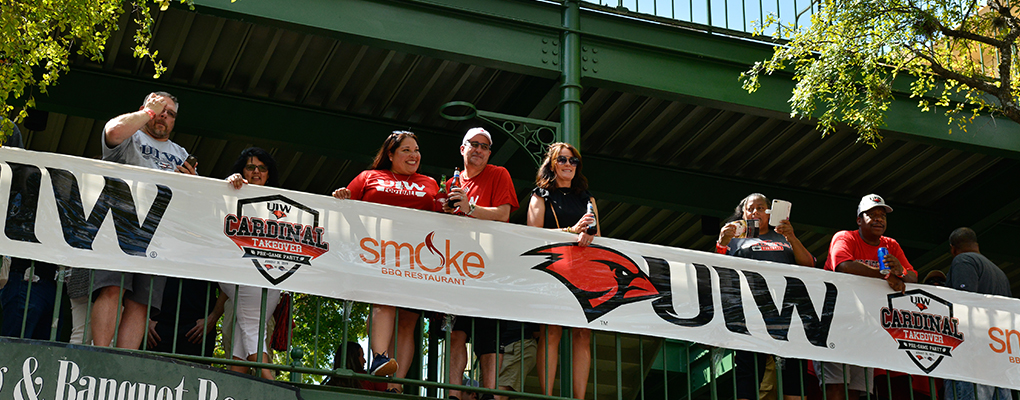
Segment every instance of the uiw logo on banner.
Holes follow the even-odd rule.
[[[673,305],[670,265],[665,259],[643,256],[650,272],[645,274],[632,259],[613,249],[596,245],[582,247],[572,243],[561,243],[537,248],[522,254],[528,256],[546,256],[547,260],[533,268],[551,274],[565,285],[578,300],[589,323],[624,304],[654,299],[650,304],[656,315],[664,321],[683,327],[704,326],[713,320],[716,308],[714,300],[715,291],[708,266],[692,263],[697,275],[698,314],[691,318],[681,318]],[[742,271],[748,280],[754,300],[772,338],[787,341],[793,312],[796,308],[809,342],[815,346],[826,348],[837,297],[836,285],[825,282],[827,290],[819,314],[802,281],[794,277],[786,277],[787,284],[780,309],[777,305],[764,278],[759,274],[749,271]],[[740,287],[741,279],[735,270],[721,267],[713,267],[719,275],[721,284],[718,293],[721,298],[721,308],[728,311],[722,313],[728,331],[749,336]]]
[[[142,222],[138,222],[138,214],[131,188],[125,181],[116,177],[103,176],[104,184],[90,212],[85,211],[79,182],[70,170],[52,167],[47,168],[63,239],[67,245],[77,249],[91,250],[98,231],[108,215],[112,215],[119,247],[125,254],[133,256],[144,256],[155,232],[173,196],[172,190],[166,185],[156,185],[158,192]],[[36,227],[43,173],[39,167],[27,164],[8,162],[12,172],[5,229],[6,236],[13,240],[34,243],[40,243],[36,233]]]
[[[228,214],[224,219],[224,234],[228,237],[244,251],[244,258],[250,258],[258,272],[272,284],[277,285],[295,273],[301,265],[310,265],[312,260],[329,251],[329,244],[323,240],[324,230],[319,224],[319,212],[287,197],[280,195],[274,195],[237,200],[237,210],[235,214]]]
[[[930,373],[942,362],[944,357],[952,357],[952,351],[964,342],[964,335],[958,331],[959,320],[953,317],[953,304],[923,290],[915,289],[902,294],[896,293],[888,295],[888,306],[881,309],[881,325],[899,345],[899,350],[903,351],[924,373]]]

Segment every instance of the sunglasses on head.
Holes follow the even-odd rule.
[[[267,165],[262,165],[248,164],[245,166],[245,170],[250,171],[248,172],[254,171],[257,169],[261,172],[267,172],[268,170]]]
[[[566,164],[568,163],[575,166],[580,164],[580,159],[577,157],[572,157],[568,158],[564,156],[558,156],[555,161],[559,164]]]
[[[465,142],[465,144],[469,145],[473,148],[479,148],[482,150],[487,151],[491,149],[490,145],[485,143],[474,141],[467,141],[469,142]]]

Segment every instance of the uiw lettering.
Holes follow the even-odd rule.
[[[158,192],[143,222],[139,225],[137,211],[129,185],[121,179],[104,176],[104,187],[91,211],[86,215],[78,182],[73,173],[62,169],[47,167],[52,187],[64,241],[74,248],[90,250],[101,225],[108,214],[112,216],[119,245],[123,253],[134,256],[145,256],[149,244],[172,198],[172,192],[168,186],[156,185]],[[40,244],[35,232],[39,195],[41,188],[41,171],[37,166],[8,162],[13,174],[4,232],[9,239]]]
[[[521,255],[545,256],[548,260],[532,268],[549,273],[570,289],[581,305],[589,322],[594,320],[624,304],[651,299],[654,312],[663,320],[678,326],[695,327],[706,325],[714,319],[716,307],[714,300],[715,290],[709,266],[690,262],[695,271],[699,314],[691,318],[681,318],[673,306],[670,264],[664,259],[644,256],[649,273],[645,275],[630,258],[615,250],[595,245],[583,247],[570,243],[542,246]],[[719,267],[712,267],[719,276],[720,286],[718,290],[725,327],[731,332],[749,335],[740,287],[742,274],[747,282],[759,313],[771,337],[776,340],[787,341],[791,321],[795,312],[801,321],[808,341],[815,346],[826,348],[837,297],[837,288],[833,283],[825,282],[826,293],[820,311],[815,307],[803,282],[796,277],[786,277],[786,286],[781,305],[777,305],[763,276],[755,272]]]

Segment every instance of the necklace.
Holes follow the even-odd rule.
[[[405,182],[405,183],[409,181],[410,177],[414,174],[411,175],[408,175],[407,178],[403,179],[404,180],[399,179],[396,177],[396,173],[391,170],[389,172],[395,183],[396,182],[401,181]]]

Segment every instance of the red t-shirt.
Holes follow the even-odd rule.
[[[507,204],[511,205],[510,213],[520,207],[509,171],[502,167],[491,165],[486,165],[482,172],[474,177],[468,178],[461,176],[460,186],[466,189],[470,204],[485,207],[495,207]],[[447,181],[447,188],[452,188],[453,177]]]
[[[841,231],[835,234],[830,244],[828,256],[824,268],[831,271],[835,271],[835,267],[839,264],[846,261],[856,261],[866,265],[879,267],[877,251],[879,247],[887,247],[889,254],[897,258],[906,271],[914,271],[897,241],[885,236],[880,237],[879,245],[875,246],[866,243],[857,230],[853,231]]]
[[[435,197],[439,190],[438,185],[433,178],[416,173],[410,176],[392,173],[388,170],[365,170],[352,180],[346,188],[351,191],[351,199],[430,211],[435,211]]]

